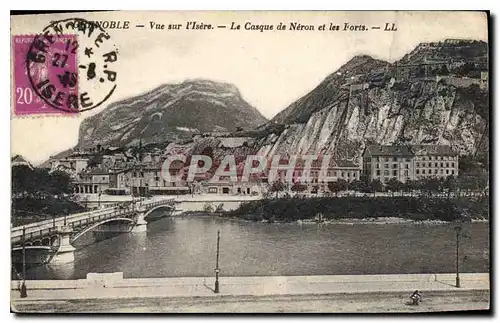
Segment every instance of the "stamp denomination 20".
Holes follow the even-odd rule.
[[[117,73],[115,67],[118,60],[118,50],[112,42],[109,34],[96,23],[77,18],[51,22],[41,33],[35,37],[29,47],[26,57],[27,74],[33,90],[45,103],[54,108],[70,113],[76,113],[96,108],[106,101],[113,93],[116,88]]]

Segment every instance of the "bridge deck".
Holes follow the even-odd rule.
[[[22,242],[23,238],[23,229],[25,235],[24,240],[30,240],[49,235],[54,235],[58,233],[58,228],[65,225],[68,226],[76,227],[84,225],[88,225],[107,219],[123,217],[128,217],[136,214],[139,206],[147,209],[162,205],[169,205],[173,203],[173,199],[165,199],[163,200],[129,204],[125,207],[121,206],[113,206],[113,207],[59,217],[50,220],[46,220],[32,223],[27,225],[15,227],[11,229],[11,244],[18,244]]]

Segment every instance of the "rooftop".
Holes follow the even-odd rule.
[[[363,155],[370,156],[403,156],[426,155],[453,156],[458,154],[451,148],[453,147],[446,145],[368,145],[365,150]]]
[[[444,145],[412,145],[411,147],[415,155],[431,155],[450,156],[454,156],[458,154],[450,147],[452,146]]]
[[[412,151],[409,146],[403,145],[368,145],[365,149],[364,155],[373,156],[410,156],[414,155]]]

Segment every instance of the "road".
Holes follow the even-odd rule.
[[[338,313],[350,313],[425,312],[475,310],[489,310],[489,290],[464,290],[462,291],[431,291],[423,294],[423,302],[418,306],[407,305],[409,293],[400,292],[383,292],[326,294],[320,295],[293,295],[194,297],[160,298],[162,297],[117,299],[92,299],[22,301],[16,301],[14,311],[27,312],[49,312],[66,313],[112,312],[125,313],[135,312],[146,313],[194,313],[198,312],[209,313],[303,313],[325,312]]]

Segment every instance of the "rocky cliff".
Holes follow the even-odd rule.
[[[168,141],[189,138],[195,133],[214,131],[234,131],[238,128],[253,128],[268,121],[259,112],[242,98],[237,88],[231,84],[221,83],[205,80],[193,80],[177,84],[165,84],[145,94],[113,103],[99,113],[84,120],[80,128],[78,148],[94,147],[97,143],[106,146],[123,146],[136,144],[142,138],[143,143]]]
[[[260,142],[261,154],[279,154],[287,152],[298,154],[331,154],[340,159],[358,160],[367,143],[392,144],[396,143],[427,144],[449,144],[463,155],[486,155],[488,147],[488,128],[489,106],[487,81],[480,81],[480,71],[487,71],[487,44],[482,41],[467,44],[437,45],[436,50],[422,46],[423,55],[418,48],[398,62],[392,64],[364,56],[355,57],[329,76],[312,91],[292,104],[273,118],[270,122],[287,125],[280,135],[272,135]]]

